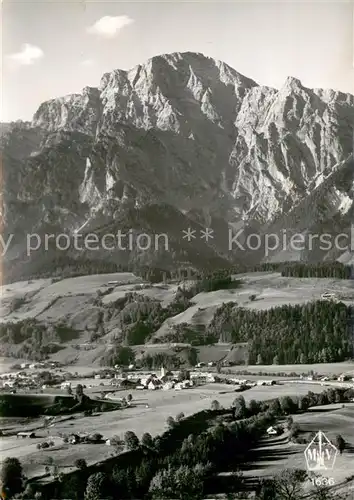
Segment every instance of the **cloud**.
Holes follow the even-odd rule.
[[[81,65],[86,67],[93,66],[95,63],[96,62],[92,59],[86,59],[80,62]]]
[[[99,36],[106,38],[113,38],[118,35],[121,30],[126,26],[132,24],[135,20],[125,15],[120,16],[105,16],[96,21],[93,25],[87,28],[87,33]]]
[[[8,59],[20,65],[31,65],[33,64],[44,56],[44,53],[41,48],[36,46],[26,43],[21,46],[21,50],[16,53],[8,55]]]

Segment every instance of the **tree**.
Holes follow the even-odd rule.
[[[176,417],[176,422],[178,422],[182,421],[185,417],[184,413],[182,412],[181,412],[177,414]]]
[[[301,352],[299,360],[300,364],[306,364],[307,362],[307,358],[305,354]]]
[[[115,449],[115,450],[117,453],[123,451],[124,447],[124,441],[123,441],[118,437],[120,436],[114,436],[110,439],[110,443]]]
[[[271,403],[269,409],[275,416],[277,416],[281,415],[282,411],[282,410],[279,399],[277,397],[275,400],[271,401]]]
[[[130,347],[120,346],[116,348],[114,355],[113,363],[111,364],[117,364],[121,366],[128,366],[135,361],[135,353]]]
[[[296,406],[294,403],[294,402],[290,396],[283,396],[280,400],[280,405],[283,412],[283,413],[288,414],[289,414],[295,411],[296,410]]]
[[[153,441],[152,437],[150,433],[144,433],[142,436],[141,440],[141,444],[146,447],[148,448],[152,448],[153,446]]]
[[[14,495],[23,491],[24,486],[23,475],[23,470],[20,461],[16,458],[9,457],[5,458],[2,464],[0,475],[0,479],[4,492],[6,492],[9,497]]]
[[[246,417],[246,413],[247,413],[245,400],[243,396],[240,396],[236,397],[233,403],[234,411],[234,418],[237,419],[241,419]]]
[[[138,448],[139,444],[139,440],[135,433],[131,431],[127,431],[124,436],[124,441],[128,450],[132,450]]]
[[[307,411],[308,407],[309,409],[310,403],[309,398],[305,396],[300,396],[298,402],[298,409],[301,411]]]
[[[336,441],[336,446],[341,454],[342,454],[346,446],[346,442],[345,441],[341,435],[337,435],[336,438],[335,443]]]
[[[77,399],[81,399],[83,395],[83,388],[82,384],[77,384],[75,392],[76,392],[76,395]]]
[[[89,476],[86,488],[84,500],[99,500],[105,496],[105,492],[107,488],[107,477],[103,472],[99,472],[93,474]]]
[[[293,427],[294,422],[293,418],[290,416],[288,416],[286,420],[287,425],[288,429],[291,429],[292,425]]]
[[[183,500],[201,500],[203,497],[203,477],[205,473],[204,467],[198,464],[192,468],[182,464],[179,468],[174,468],[170,466],[166,469],[159,470],[153,478],[151,482],[149,491],[152,495],[152,499],[159,499],[164,500],[167,498],[173,498]]]
[[[220,410],[221,406],[219,402],[217,400],[213,400],[211,404],[211,409],[215,411],[218,410]]]
[[[86,460],[81,458],[82,459],[77,459],[75,462],[75,467],[76,467],[81,470],[83,470],[87,468],[87,464]]]
[[[55,480],[56,479],[59,477],[59,467],[56,465],[55,465],[52,467],[51,474]]]
[[[172,416],[169,416],[166,421],[167,424],[170,429],[174,428],[176,423]]]
[[[286,469],[281,473],[273,479],[273,485],[274,491],[272,499],[277,500],[297,500],[303,498],[304,494],[304,484],[308,476],[306,471],[298,469]]]

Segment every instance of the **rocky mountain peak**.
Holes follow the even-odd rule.
[[[175,53],[156,56],[128,71],[118,69],[104,74],[98,88],[85,87],[82,93],[53,99],[41,104],[31,123],[24,127],[6,127],[8,140],[2,146],[5,168],[5,187],[4,200],[7,230],[14,233],[39,227],[41,221],[48,221],[60,230],[114,224],[116,220],[150,231],[173,231],[177,248],[181,248],[180,230],[193,224],[215,225],[227,232],[227,227],[243,220],[245,226],[262,228],[284,220],[284,227],[295,225],[294,219],[281,219],[294,209],[297,221],[306,211],[308,228],[324,222],[331,228],[338,227],[337,215],[348,227],[353,208],[353,177],[348,166],[337,169],[353,150],[354,96],[330,90],[308,89],[297,79],[290,76],[280,90],[260,85],[242,75],[225,63],[197,53]],[[216,244],[213,255],[230,257],[224,246]],[[184,260],[196,254],[187,246],[182,252]],[[301,210],[311,195],[311,209]]]

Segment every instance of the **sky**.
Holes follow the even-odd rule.
[[[224,61],[239,72],[261,84],[280,88],[288,76],[299,78],[306,87],[330,88],[354,94],[353,22],[354,0],[318,1],[314,0],[242,1],[150,1],[121,1],[43,0],[1,0],[2,47],[0,121],[30,120],[42,101],[83,90],[85,86],[98,86],[103,74],[114,69],[129,69],[161,53],[193,51]]]

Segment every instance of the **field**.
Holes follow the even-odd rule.
[[[133,430],[139,438],[145,432],[149,432],[153,435],[160,434],[166,429],[166,419],[170,416],[175,416],[182,411],[186,416],[210,407],[212,401],[216,399],[222,406],[229,407],[237,394],[232,386],[223,384],[211,384],[187,390],[177,391],[151,391],[145,390],[133,392],[134,406],[128,409],[104,413],[95,416],[85,417],[80,413],[71,418],[58,418],[58,422],[46,429],[42,428],[44,419],[36,419],[24,425],[23,421],[17,423],[16,419],[5,419],[2,425],[3,432],[10,428],[13,432],[39,428],[37,432],[39,439],[19,439],[15,436],[2,438],[2,457],[11,456],[16,456],[20,458],[26,473],[30,476],[42,475],[49,456],[54,458],[55,463],[65,471],[70,470],[77,458],[85,458],[88,463],[94,463],[110,457],[113,452],[112,448],[104,444],[80,444],[74,445],[64,444],[58,436],[60,432],[66,434],[82,432],[89,433],[99,432],[107,439],[117,435],[122,437],[126,431]],[[242,393],[247,402],[251,399],[261,400],[290,395],[306,394],[309,389],[307,384],[297,385],[285,384],[269,387],[254,387]],[[46,450],[36,450],[36,444],[49,438],[53,440],[57,446]],[[129,391],[118,391],[112,398],[126,397]],[[311,387],[312,392],[320,392],[324,389],[320,386]]]
[[[248,365],[244,367],[235,366],[227,369],[228,371],[235,372],[242,370],[257,374],[261,372],[273,374],[275,375],[280,373],[289,374],[295,373],[298,375],[312,371],[319,374],[328,375],[352,374],[354,377],[354,362],[341,362],[339,363],[325,363],[309,364],[277,365]]]

